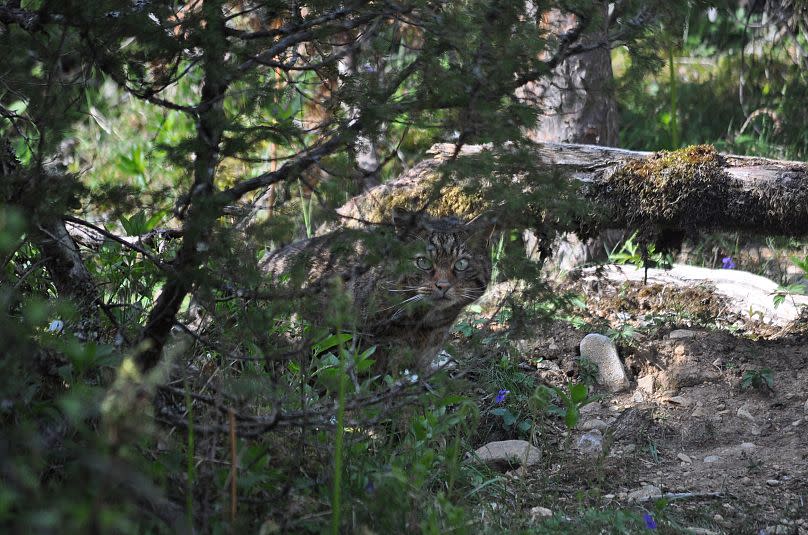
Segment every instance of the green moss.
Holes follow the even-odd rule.
[[[446,185],[440,183],[438,176],[429,176],[412,186],[402,187],[389,190],[380,197],[374,197],[364,202],[361,211],[361,218],[366,221],[377,223],[390,221],[393,209],[405,209],[413,211],[420,211],[426,206],[425,212],[434,217],[458,216],[465,219],[470,219],[484,212],[488,206],[480,193],[470,193],[467,188],[456,184]]]
[[[622,165],[599,184],[604,194],[602,198],[618,213],[622,213],[625,220],[629,225],[653,224],[664,226],[686,227],[700,225],[712,226],[721,212],[722,200],[728,190],[728,180],[721,157],[712,145],[697,145],[670,152],[666,151],[659,152],[645,159],[633,160]]]

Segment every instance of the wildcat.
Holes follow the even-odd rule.
[[[375,344],[384,360],[382,367],[387,371],[407,367],[426,370],[446,340],[452,325],[464,307],[476,300],[484,293],[492,277],[488,242],[493,232],[493,222],[481,217],[467,223],[456,217],[433,218],[418,212],[394,210],[387,231],[339,231],[291,244],[268,255],[261,261],[261,269],[275,278],[288,277],[285,287],[296,287],[314,295],[314,310],[308,316],[321,315],[335,298],[335,287],[342,286],[352,305],[356,331],[370,344]]]

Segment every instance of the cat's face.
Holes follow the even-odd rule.
[[[479,221],[466,223],[454,218],[433,219],[419,214],[396,211],[393,220],[400,238],[410,243],[412,253],[411,264],[397,284],[397,290],[412,298],[412,302],[419,302],[436,309],[455,308],[464,306],[474,301],[484,293],[491,276],[491,264],[488,242],[492,229],[491,223]]]

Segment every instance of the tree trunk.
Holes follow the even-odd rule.
[[[610,51],[606,46],[566,58],[554,70],[551,76],[527,84],[517,90],[517,94],[523,101],[535,105],[540,111],[536,126],[527,132],[528,138],[535,142],[555,142],[582,143],[614,146],[618,144],[617,106],[612,94],[613,80]],[[554,9],[541,15],[540,27],[555,36],[561,35],[575,27],[577,23],[576,16]],[[585,43],[605,41],[606,25],[608,18],[608,2],[600,2],[603,30],[582,38]]]
[[[623,227],[694,231],[698,230],[739,231],[762,235],[808,236],[808,163],[772,160],[761,158],[718,154],[710,145],[695,146],[671,152],[650,153],[597,146],[556,143],[536,143],[535,159],[561,172],[578,185],[581,196],[592,203],[597,210],[581,226],[592,229]],[[354,198],[337,211],[344,217],[374,222],[382,220],[401,198],[410,204],[418,202],[417,193],[423,190],[423,181],[435,176],[441,163],[450,159],[455,150],[454,144],[437,144],[429,151],[434,155],[395,180]],[[519,221],[519,214],[502,212],[503,218],[515,226],[531,227],[533,221]],[[470,157],[490,148],[479,146],[464,146],[459,157]]]
[[[535,106],[539,111],[536,126],[526,132],[528,138],[535,142],[583,143],[610,146],[618,146],[618,120],[617,105],[612,93],[613,75],[609,48],[602,47],[567,58],[556,67],[551,75],[521,87],[515,92],[520,99]],[[552,246],[552,265],[564,271],[603,255],[606,247],[611,248],[622,239],[624,232],[619,230],[603,230],[598,237],[581,240],[573,232],[558,236]],[[579,22],[575,15],[554,9],[540,15],[539,26],[552,36],[560,36],[574,28]],[[527,256],[540,261],[550,252],[546,240],[541,240],[529,229],[523,233]],[[602,31],[593,33],[583,39],[587,44],[598,40],[607,41],[608,2],[600,2],[600,14],[602,18]]]

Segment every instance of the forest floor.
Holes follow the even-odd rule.
[[[808,534],[808,339],[797,323],[783,329],[735,314],[716,315],[722,302],[706,287],[672,291],[658,285],[568,280],[557,288],[585,295],[587,306],[579,311],[581,322],[556,320],[532,330],[526,338],[515,342],[522,359],[518,367],[544,384],[563,388],[578,372],[577,358],[579,341],[589,332],[609,333],[615,341],[632,381],[628,390],[616,394],[598,390],[601,399],[582,408],[579,423],[570,433],[559,420],[545,421],[536,441],[542,450],[542,463],[521,472],[512,470],[505,477],[510,506],[534,517],[532,526],[552,518],[572,518],[588,508],[595,512],[630,510],[651,515],[661,533],[765,533]],[[488,441],[515,437],[503,435],[501,425],[489,416],[481,433]],[[595,428],[603,433],[602,446],[590,452],[581,446],[581,437]],[[607,525],[615,526],[620,520],[613,517]]]

